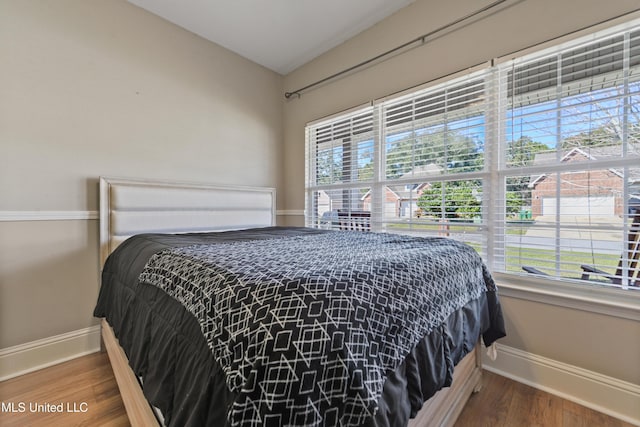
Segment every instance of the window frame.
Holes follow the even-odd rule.
[[[493,236],[505,232],[505,215],[490,209],[488,205],[505,205],[506,190],[499,190],[505,187],[507,177],[519,173],[516,168],[511,170],[505,166],[505,153],[502,149],[506,141],[505,130],[501,124],[505,119],[507,89],[503,88],[500,75],[509,65],[531,61],[536,57],[543,57],[550,52],[567,51],[592,40],[632,31],[640,32],[640,18],[619,25],[603,28],[590,29],[549,46],[534,48],[494,60],[460,76],[451,76],[426,85],[424,90],[411,89],[404,95],[391,97],[373,102],[365,107],[373,113],[374,163],[374,173],[371,180],[356,181],[345,186],[349,188],[369,186],[372,192],[377,192],[377,197],[384,202],[384,188],[390,182],[386,177],[385,148],[386,142],[384,107],[390,103],[399,104],[406,98],[415,98],[420,91],[436,91],[441,87],[468,79],[470,75],[485,75],[485,90],[489,106],[483,113],[486,117],[484,164],[483,170],[474,172],[467,176],[483,179],[483,194],[489,195],[482,204],[482,217],[481,232],[484,236],[482,255],[491,269],[496,265],[496,254],[500,257],[499,245]],[[543,277],[494,271],[494,275],[501,289],[501,294],[509,297],[533,301],[640,321],[640,291],[552,277]],[[315,223],[308,220],[313,205],[308,201],[312,190],[333,187],[313,184],[309,179],[309,153],[308,128],[318,122],[307,124],[307,143],[305,200],[305,221],[308,227]],[[382,211],[384,206],[372,209],[372,230],[382,232],[385,222]],[[466,174],[458,173],[449,175],[445,173],[433,181],[442,182],[465,178]],[[414,184],[411,178],[397,180],[397,184],[404,185]],[[321,121],[325,123],[343,117],[342,113]],[[622,160],[612,163],[629,166],[630,162]],[[524,168],[526,173],[537,168]],[[352,109],[348,114],[363,108]],[[562,166],[554,168],[562,171]]]

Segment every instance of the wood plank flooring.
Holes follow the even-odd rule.
[[[516,426],[539,427],[633,427],[633,425],[556,396],[487,371],[483,371],[483,387],[481,391],[472,395],[456,423],[455,427],[512,427]]]
[[[4,407],[0,408],[0,427],[24,426],[105,426],[121,427],[130,426],[110,364],[106,353],[94,353],[61,364],[5,381],[0,383],[0,400]],[[47,403],[54,405],[63,404],[63,412],[31,412],[39,404],[43,405]],[[13,404],[14,412],[10,412],[6,404]],[[23,403],[24,412],[19,412]],[[80,412],[67,412],[76,410]]]
[[[0,426],[103,426],[124,427],[129,425],[125,410],[106,353],[95,353],[74,360],[0,383],[0,401],[3,406],[0,412]],[[632,425],[555,396],[489,372],[485,371],[483,389],[472,396],[459,418],[456,427],[529,427],[533,426],[548,427],[632,427]],[[63,412],[31,412],[30,405],[47,403],[54,405],[63,404]],[[19,412],[21,402],[24,406],[24,412]],[[10,412],[11,403],[16,412]]]

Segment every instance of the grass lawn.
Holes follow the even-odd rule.
[[[559,266],[562,277],[577,277],[581,275],[582,271],[580,265],[587,264],[609,272],[614,273],[620,259],[619,255],[571,251],[560,251],[559,255],[560,259]],[[549,273],[554,273],[556,268],[555,257],[555,252],[550,250],[512,247],[507,247],[506,259],[507,271],[513,271],[522,272],[521,266],[525,265],[534,267]]]
[[[621,255],[561,250],[559,254],[559,262],[560,276],[568,278],[580,278],[582,272],[581,265],[586,264],[614,274]],[[523,273],[522,266],[530,266],[552,275],[556,275],[556,251],[534,248],[525,248],[508,246],[505,254],[506,271]],[[387,224],[387,228],[399,230],[410,230],[440,232],[440,225],[431,223],[427,224],[415,223],[411,224],[394,223],[396,224]],[[451,225],[449,231],[453,233],[478,233],[478,227],[473,225]],[[520,234],[526,232],[528,223],[520,227],[511,227],[507,229],[507,234]],[[481,254],[482,252],[480,244],[475,242],[468,243]],[[597,276],[592,276],[592,280],[597,280]]]
[[[414,219],[414,223],[390,223],[386,225],[387,228],[396,229],[410,229],[420,231],[440,231],[443,226],[432,221],[422,223],[418,222]],[[517,221],[507,227],[505,233],[512,235],[525,235],[531,223],[528,221]],[[464,225],[457,225],[453,224],[449,226],[449,231],[455,233],[461,233],[478,232],[480,228],[476,225],[467,223]]]
[[[390,223],[386,224],[386,228],[390,229],[403,230],[430,231],[434,231],[438,232],[442,230],[443,226],[432,222],[426,223],[420,223],[415,222],[411,223]],[[476,225],[465,224],[467,225],[449,225],[449,232],[454,233],[467,233],[471,232],[476,233],[479,231],[479,227]]]

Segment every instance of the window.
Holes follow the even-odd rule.
[[[497,67],[505,108],[500,117],[504,136],[499,141],[500,151],[505,157],[497,167],[505,202],[495,214],[504,216],[496,238],[496,246],[503,258],[493,265],[497,271],[520,272],[524,268],[535,274],[547,274],[553,277],[570,279],[580,277],[591,269],[597,269],[618,277],[611,278],[601,274],[589,276],[589,280],[629,286],[628,269],[633,266],[634,256],[626,250],[634,227],[633,221],[640,213],[635,208],[640,194],[640,31],[624,31],[550,53],[512,61]]]
[[[371,211],[364,205],[364,198],[370,192],[373,181],[373,158],[375,150],[374,141],[373,108],[366,108],[307,128],[306,132],[307,146],[306,158],[307,196],[306,222],[308,226],[333,229],[339,229],[339,212]]]
[[[369,211],[373,230],[406,234],[447,236],[468,242],[480,252],[494,271],[520,275],[535,274],[562,280],[579,280],[638,290],[627,274],[636,267],[639,254],[629,254],[630,237],[637,228],[640,215],[640,24],[634,24],[541,52],[512,60],[397,98],[379,101],[358,110],[307,126],[306,225],[339,229],[338,211]],[[615,277],[585,273],[597,268]]]

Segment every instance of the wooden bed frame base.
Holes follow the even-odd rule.
[[[482,375],[481,370],[480,347],[478,343],[474,350],[465,357],[456,367],[451,387],[443,389],[425,403],[423,407],[416,417],[409,422],[409,427],[421,427],[431,426],[452,427],[465,405],[470,395],[474,392],[478,392],[481,388]],[[128,364],[128,360],[117,339],[111,327],[106,320],[102,319],[101,324],[102,330],[103,350],[107,351],[126,411],[132,427],[145,427],[161,425],[143,394],[139,381]]]
[[[139,382],[132,369],[130,368],[127,357],[120,345],[111,327],[105,319],[101,319],[102,349],[107,351],[115,378],[118,385],[127,414],[132,427],[138,427],[157,426],[159,423],[150,405],[144,396]]]
[[[481,346],[478,341],[473,351],[468,354],[456,365],[454,372],[452,385],[437,392],[433,397],[426,401],[422,408],[415,418],[410,420],[408,426],[411,427],[425,427],[430,426],[453,427],[456,421],[463,409],[472,393],[480,392],[482,385],[481,352]]]

